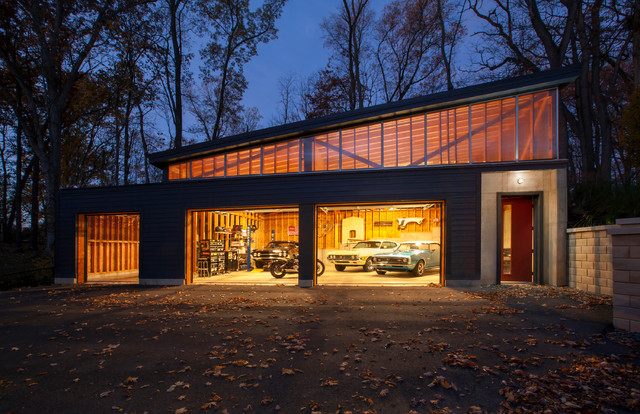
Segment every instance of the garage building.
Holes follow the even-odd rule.
[[[463,286],[509,282],[527,282],[560,285],[566,284],[566,138],[558,136],[559,89],[577,78],[576,68],[562,68],[266,129],[152,154],[149,161],[163,171],[163,182],[155,184],[61,190],[58,195],[55,283],[121,282],[157,285],[204,283],[293,284],[306,288],[318,284],[357,285],[399,284]],[[271,277],[269,262],[275,258],[297,258],[298,269],[286,269],[284,277]],[[290,242],[293,250],[277,248]],[[317,276],[319,266],[325,267],[321,276]]]

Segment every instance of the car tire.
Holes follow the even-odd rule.
[[[375,270],[375,269],[372,264],[372,259],[373,258],[369,257],[363,266],[363,270],[366,272],[370,272]]]
[[[377,270],[376,268],[376,273],[379,275],[385,275],[386,273],[386,271],[382,270]]]
[[[346,268],[346,266],[344,265],[340,265],[336,264],[335,266],[334,264],[336,271],[340,271],[340,272],[345,270]]]
[[[317,277],[321,276],[324,272],[325,270],[325,266],[323,262],[319,260],[317,260],[316,271],[316,277]]]
[[[416,265],[412,271],[412,274],[417,277],[421,276],[424,274],[425,266],[424,261],[420,260]]]
[[[262,269],[264,265],[265,264],[261,261],[255,261],[255,268],[258,269]]]
[[[285,264],[287,263],[284,261],[276,261],[271,263],[269,267],[270,272],[273,277],[279,279],[284,277],[286,273]]]

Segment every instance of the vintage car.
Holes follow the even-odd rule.
[[[361,266],[366,271],[373,271],[374,269],[371,263],[371,258],[374,254],[378,253],[391,251],[398,246],[398,242],[387,240],[367,240],[358,242],[348,250],[339,250],[328,253],[327,260],[332,263],[337,271],[341,271],[345,270],[346,266]]]
[[[422,276],[426,269],[440,267],[440,243],[435,241],[407,241],[402,243],[392,252],[375,254],[372,259],[372,264],[378,274],[384,274],[388,271],[405,271],[412,272],[414,276]]]
[[[298,243],[291,241],[271,241],[262,249],[255,250],[250,252],[256,268],[263,268],[267,269],[272,261],[282,259],[289,259],[298,253]]]

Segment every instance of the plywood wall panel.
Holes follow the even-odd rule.
[[[86,250],[87,264],[87,275],[120,272],[138,270],[139,256],[139,217],[134,215],[87,215],[87,246]]]

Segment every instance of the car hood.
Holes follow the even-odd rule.
[[[381,253],[374,255],[377,257],[401,257],[410,256],[419,252],[421,251],[417,250],[406,250],[404,251],[396,251],[385,253]]]
[[[345,255],[351,255],[355,254],[362,255],[369,255],[380,252],[380,249],[376,248],[360,248],[362,249],[342,250],[338,250],[329,252],[328,254]]]
[[[277,253],[282,252],[286,253],[293,249],[279,248],[264,248],[262,249],[253,249],[252,252],[266,252]]]

